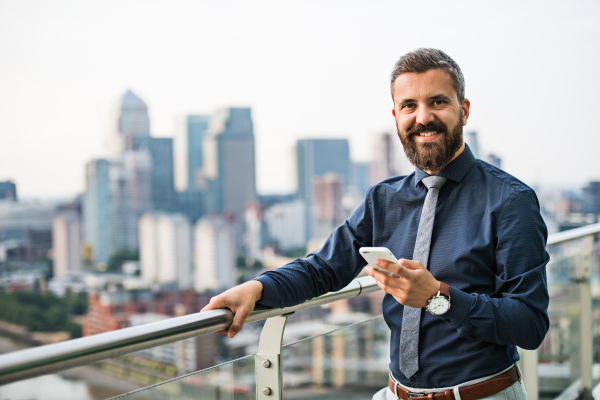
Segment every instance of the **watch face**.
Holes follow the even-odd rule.
[[[434,315],[441,315],[445,313],[449,310],[450,306],[450,302],[447,298],[442,296],[438,296],[430,300],[427,306],[427,310]]]

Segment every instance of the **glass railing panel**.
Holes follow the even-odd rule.
[[[219,400],[255,400],[255,355],[251,355],[200,371],[128,393],[111,398],[111,400],[121,399],[134,400],[190,400],[194,399]]]
[[[341,399],[348,400],[369,398],[387,384],[388,375],[390,332],[381,315],[340,328],[327,333],[285,345],[282,350],[284,394],[286,399]]]
[[[556,397],[571,384],[581,377],[580,340],[581,307],[580,298],[580,286],[577,275],[578,267],[582,261],[581,251],[582,245],[582,240],[576,240],[548,247],[551,258],[547,268],[549,297],[550,301],[548,311],[550,323],[549,330],[544,341],[538,350],[539,364],[538,368],[539,378],[540,398],[543,399]]]

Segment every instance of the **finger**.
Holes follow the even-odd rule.
[[[225,330],[221,330],[214,333],[221,334],[227,334],[228,330],[227,329],[223,329]]]
[[[382,288],[386,292],[391,289],[400,289],[404,286],[404,282],[400,279],[396,277],[390,276],[386,274],[376,270],[371,267],[367,267],[370,271],[369,275],[370,275],[375,279],[377,283],[383,285],[386,289]]]
[[[233,338],[242,328],[243,324],[245,320],[252,310],[249,310],[245,308],[239,308],[235,314],[234,313],[234,318],[232,323],[229,328],[227,333],[230,338]]]

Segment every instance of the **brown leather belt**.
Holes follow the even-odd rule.
[[[519,380],[520,376],[517,367],[513,366],[510,370],[473,385],[459,388],[459,393],[461,400],[473,400],[482,398],[499,392],[509,387]],[[400,386],[395,384],[394,380],[390,376],[389,381],[389,388],[393,393],[396,385],[398,398],[404,400],[455,400],[453,390],[449,388],[443,392],[420,393],[408,392]]]

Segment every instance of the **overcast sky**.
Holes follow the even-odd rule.
[[[478,130],[481,150],[502,156],[504,169],[531,185],[555,184],[578,185],[600,177],[600,133],[592,125],[600,113],[600,1],[458,1],[228,1],[54,1],[0,0],[0,180],[15,179],[21,197],[55,197],[76,195],[84,190],[84,163],[91,158],[104,156],[107,136],[116,126],[115,110],[120,96],[130,88],[148,104],[152,136],[174,136],[182,127],[183,116],[188,113],[210,113],[222,106],[252,106],[255,125],[258,190],[263,193],[293,191],[292,148],[298,137],[349,137],[353,159],[363,161],[370,159],[373,136],[384,131],[395,131],[388,81],[391,68],[399,56],[418,47],[440,48],[457,61],[466,77],[466,95],[471,101],[471,116],[465,130]]]

